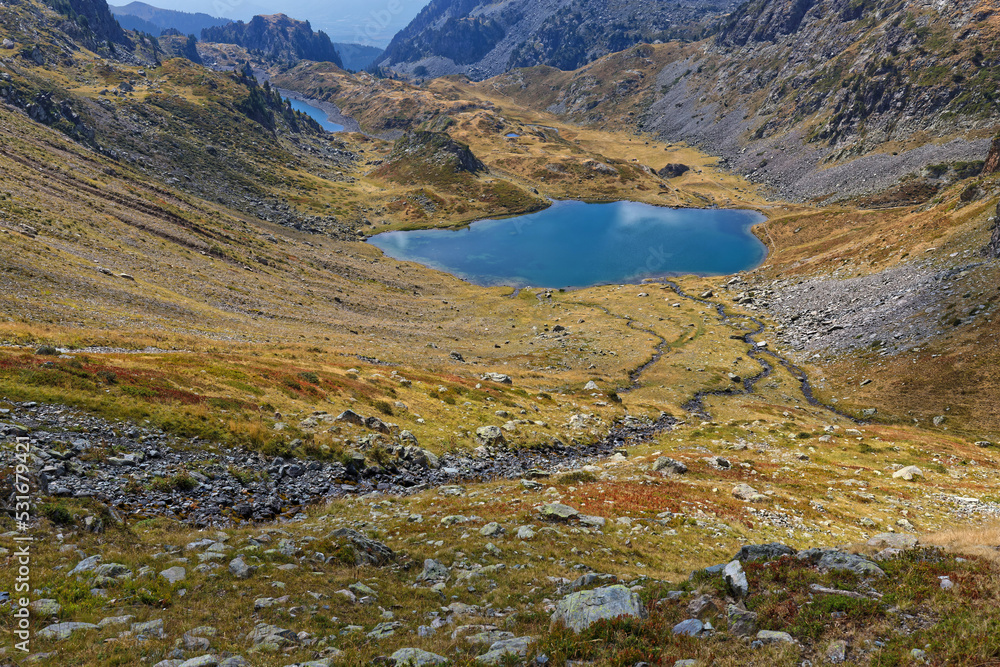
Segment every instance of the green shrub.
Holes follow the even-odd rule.
[[[41,505],[39,509],[40,514],[55,524],[65,526],[71,525],[75,523],[75,519],[69,509],[64,505],[60,503],[47,503]]]

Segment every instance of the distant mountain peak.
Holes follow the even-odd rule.
[[[256,15],[248,22],[238,21],[221,26],[207,28],[202,31],[202,39],[207,42],[227,43],[241,46],[251,51],[258,51],[275,60],[294,62],[305,60],[334,63],[339,67],[343,67],[342,61],[328,35],[322,31],[313,31],[309,22],[292,18],[282,13],[267,15]]]

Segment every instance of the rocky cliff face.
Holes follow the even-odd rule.
[[[489,3],[482,0],[434,0],[403,30],[397,34],[378,63],[382,66],[404,74],[424,76],[464,73],[477,80],[496,75],[515,67],[547,65],[571,71],[607,54],[625,49],[637,43],[697,38],[705,33],[710,22],[737,5],[736,0],[693,0],[684,3],[660,2],[653,0],[510,0],[500,3]]]
[[[990,243],[984,248],[983,253],[985,256],[993,258],[1000,258],[1000,202],[998,202],[992,226],[992,234]]]
[[[79,39],[89,46],[94,46],[100,43],[110,42],[121,46],[132,47],[125,33],[112,14],[105,0],[53,0],[49,5],[70,19],[70,23],[62,26],[63,31],[72,38]]]
[[[202,30],[202,40],[208,42],[218,42],[238,45],[252,51],[260,51],[274,60],[289,62],[308,60],[320,62],[330,62],[342,67],[342,62],[339,55],[326,33],[313,31],[308,21],[299,21],[282,14],[265,16],[256,16],[248,23],[239,21],[221,26],[210,27]]]
[[[957,0],[948,3],[909,0],[751,0],[722,21],[712,39],[689,45],[641,46],[596,62],[569,77],[511,72],[497,80],[497,85],[512,94],[547,99],[549,109],[589,123],[625,122],[669,140],[688,141],[724,158],[728,167],[769,186],[786,198],[827,200],[875,193],[894,186],[904,177],[920,177],[927,165],[983,161],[1000,120],[995,91],[1000,89],[1000,4],[995,0]]]

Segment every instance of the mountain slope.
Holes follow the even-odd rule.
[[[248,24],[241,21],[203,29],[201,34],[202,40],[209,42],[226,43],[241,46],[251,51],[258,51],[273,59],[294,62],[305,60],[333,63],[340,67],[344,66],[341,59],[326,33],[313,31],[308,21],[299,21],[280,13],[266,16],[256,15]]]
[[[53,0],[50,4],[54,9],[67,17],[70,23],[61,27],[63,32],[72,38],[82,39],[88,46],[95,47],[101,42],[112,43],[130,47],[130,43],[121,27],[110,12],[105,0]]]
[[[543,64],[569,70],[575,69],[604,55],[627,48],[635,43],[695,37],[702,34],[709,21],[738,4],[733,0],[693,0],[684,4],[651,0],[508,0],[499,4],[479,0],[433,0],[410,24],[395,36],[378,64],[404,74],[421,76],[463,73],[477,80],[496,75],[510,68]]]
[[[138,20],[158,27],[158,31],[150,33],[158,36],[163,30],[171,28],[178,30],[184,35],[194,34],[199,36],[204,28],[219,26],[231,23],[231,19],[214,17],[204,13],[192,13],[159,8],[142,2],[131,2],[122,6],[108,5],[111,11],[123,26],[131,29],[132,21]]]
[[[334,46],[343,63],[343,68],[352,71],[360,71],[366,69],[373,64],[378,57],[382,54],[384,50],[380,48],[361,44],[349,43],[341,43],[337,42]]]
[[[714,38],[695,44],[639,47],[609,57],[572,74],[527,70],[511,72],[493,83],[514,96],[587,123],[625,124],[668,140],[691,142],[725,158],[725,164],[756,181],[770,185],[781,197],[796,199],[834,199],[875,193],[897,186],[902,179],[927,180],[923,168],[939,163],[969,163],[983,160],[1000,120],[996,96],[1000,49],[997,41],[1000,13],[994,0],[959,0],[955,3],[926,5],[896,0],[756,0],[741,7],[720,24]],[[930,192],[938,190],[942,182],[931,173]]]

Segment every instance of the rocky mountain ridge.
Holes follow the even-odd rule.
[[[542,70],[517,70],[496,78],[492,85],[516,97],[546,104],[549,110],[588,124],[624,123],[669,141],[687,141],[722,157],[725,166],[769,186],[784,199],[825,201],[881,192],[907,179],[923,179],[929,165],[983,161],[1000,120],[992,81],[1000,55],[993,37],[1000,28],[1000,14],[993,0],[966,0],[945,4],[930,1],[856,0],[757,0],[740,7],[719,24],[715,37],[696,44],[635,47],[568,74]]]
[[[497,75],[513,67],[545,65],[572,70],[609,53],[625,49],[637,43],[693,38],[702,35],[710,22],[737,4],[734,0],[695,0],[684,3],[665,3],[640,0],[546,0],[542,2],[511,0],[500,3],[487,3],[476,0],[433,0],[410,24],[396,35],[376,64],[389,70],[420,78],[461,73],[477,80]]]
[[[271,59],[293,63],[303,60],[322,62],[330,62],[342,68],[343,63],[333,44],[324,31],[313,31],[308,21],[300,21],[279,13],[266,16],[259,15],[254,17],[247,23],[240,21],[202,29],[201,36],[202,41],[239,45],[250,51],[258,51]]]

